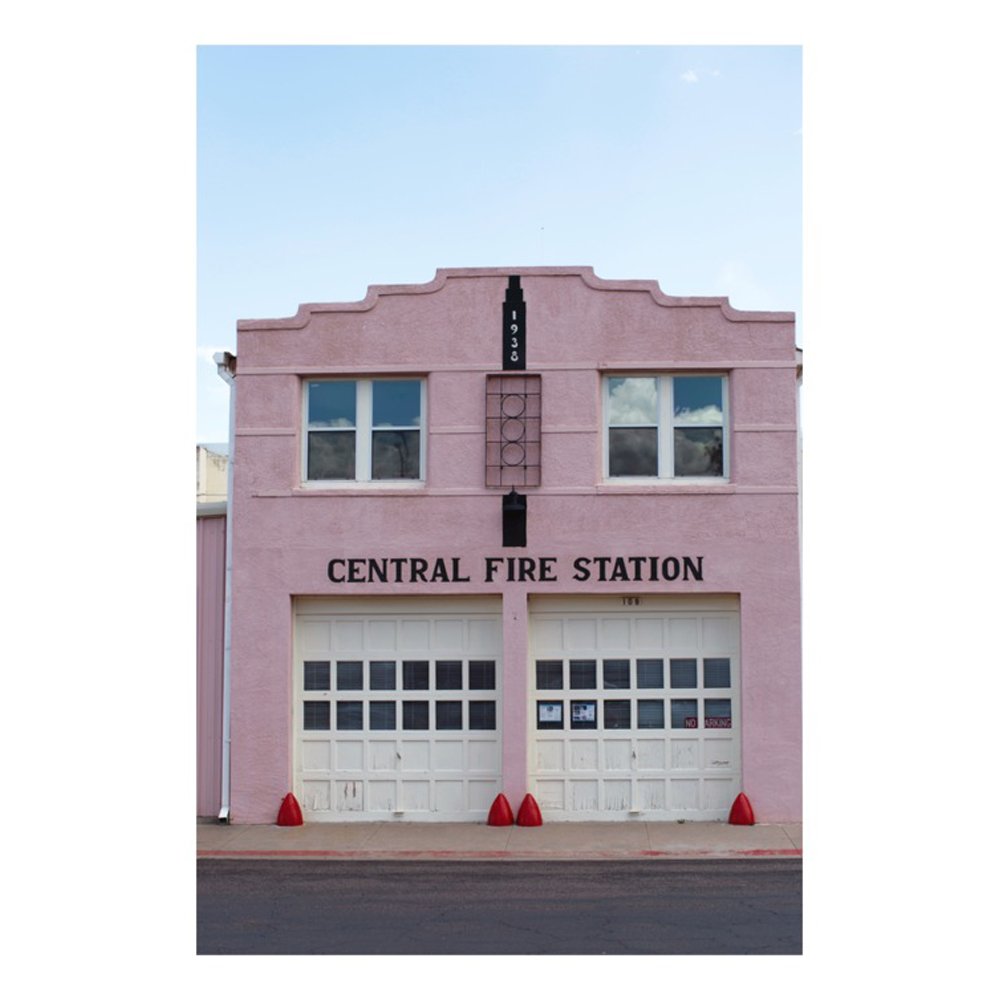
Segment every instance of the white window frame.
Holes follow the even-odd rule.
[[[303,485],[310,488],[337,489],[362,487],[418,487],[426,484],[427,409],[427,386],[425,377],[417,375],[400,376],[360,378],[352,377],[303,377],[302,405],[301,480]],[[318,382],[332,382],[351,383],[355,385],[355,477],[351,479],[308,479],[309,437],[311,433],[322,432],[328,428],[309,428],[309,385]],[[419,430],[419,474],[417,478],[372,479],[372,438],[374,430],[415,430]],[[420,420],[418,427],[373,427],[373,385],[377,382],[405,382],[419,382],[420,388]]]
[[[603,477],[606,482],[616,484],[667,482],[682,484],[713,484],[728,483],[730,476],[730,447],[729,382],[727,374],[717,371],[688,371],[666,372],[602,372],[602,433]],[[651,378],[656,380],[657,396],[657,459],[658,471],[656,476],[610,476],[610,380],[620,378]],[[718,427],[717,423],[692,423],[674,424],[673,380],[679,377],[708,377],[721,379],[722,411],[723,466],[722,476],[675,476],[674,471],[674,426],[687,428]],[[635,424],[626,426],[651,426]]]

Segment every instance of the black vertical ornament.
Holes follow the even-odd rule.
[[[525,370],[525,341],[526,325],[525,304],[519,276],[510,276],[503,306],[503,370]]]
[[[527,498],[512,488],[502,499],[502,543],[504,547],[526,547],[526,506]]]

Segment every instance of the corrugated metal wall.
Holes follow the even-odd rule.
[[[221,805],[222,679],[223,667],[226,516],[198,516],[197,528],[197,816],[217,816]]]

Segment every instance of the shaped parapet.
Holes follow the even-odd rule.
[[[586,266],[554,267],[442,268],[437,270],[433,279],[423,284],[370,285],[364,299],[354,302],[301,304],[294,316],[286,318],[239,320],[238,330],[271,329],[300,329],[307,325],[311,315],[338,312],[364,312],[372,309],[382,296],[430,294],[441,290],[447,281],[487,277],[507,278],[512,275],[523,277],[543,277],[576,276],[589,288],[601,291],[645,293],[657,304],[664,307],[697,307],[718,309],[726,319],[741,322],[793,322],[793,312],[743,311],[731,306],[727,297],[677,297],[664,293],[655,279],[608,280],[596,276],[592,267]]]

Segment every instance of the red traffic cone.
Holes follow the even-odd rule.
[[[728,819],[729,824],[734,825],[755,825],[755,819],[752,807],[749,800],[745,794],[741,792],[734,801]]]
[[[495,799],[490,809],[487,821],[487,825],[496,826],[503,826],[512,825],[514,822],[513,812],[508,800],[505,795],[501,793]]]
[[[295,797],[292,793],[288,793],[283,800],[280,807],[277,819],[277,825],[282,826],[296,826],[303,825],[303,819],[300,807]]]
[[[534,797],[529,793],[525,797],[519,809],[516,822],[520,826],[542,826],[542,818],[539,807]]]

